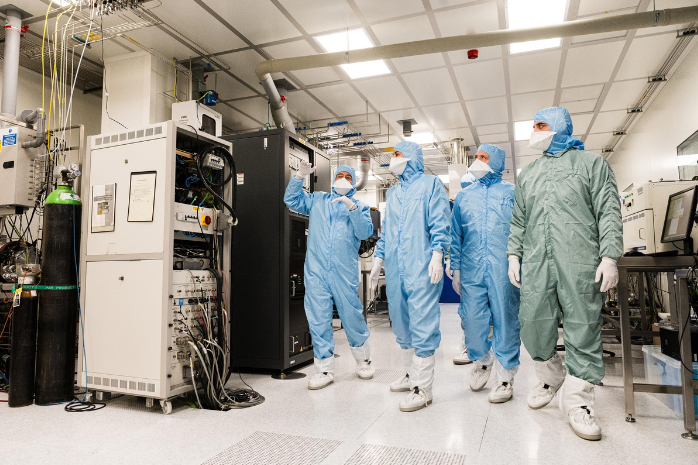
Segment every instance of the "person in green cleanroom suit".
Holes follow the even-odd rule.
[[[584,144],[572,136],[572,122],[567,109],[556,107],[542,110],[536,113],[529,147],[544,151],[543,156],[523,168],[516,181],[515,198],[507,250],[510,281],[521,288],[520,320],[522,341],[535,362],[535,367],[540,383],[529,396],[528,405],[536,410],[548,404],[560,388],[560,407],[576,434],[584,439],[595,440],[601,439],[601,430],[593,416],[594,387],[604,376],[601,335],[602,318],[601,313],[606,291],[618,283],[617,262],[623,251],[620,203],[614,174],[607,161],[595,153],[584,151]],[[556,352],[559,323],[562,316],[567,372]]]

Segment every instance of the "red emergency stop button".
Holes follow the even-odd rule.
[[[201,223],[206,226],[210,225],[212,221],[210,216],[208,215],[203,215],[201,218]]]

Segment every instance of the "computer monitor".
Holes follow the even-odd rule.
[[[675,193],[669,196],[663,230],[660,242],[665,243],[679,241],[689,241],[691,235],[696,209],[698,186],[697,186]],[[692,254],[692,246],[690,250],[684,250],[684,254]]]

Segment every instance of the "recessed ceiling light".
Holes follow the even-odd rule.
[[[315,38],[325,51],[330,53],[368,48],[374,47],[364,29],[360,28],[356,29],[319,36]],[[391,72],[384,60],[375,60],[366,62],[343,64],[341,66],[351,79],[355,79],[372,76],[387,74]]]
[[[435,139],[433,133],[427,132],[422,132],[418,133],[413,133],[410,137],[406,137],[406,140],[414,142],[418,144],[426,144],[433,143]]]
[[[531,28],[563,23],[567,4],[567,0],[507,0],[508,29],[514,29]],[[555,38],[541,40],[510,44],[510,53],[513,54],[536,50],[558,47],[561,45],[561,38]]]
[[[514,123],[515,141],[521,141],[530,139],[531,132],[533,132],[533,126],[534,120],[530,120],[528,121],[520,121]]]
[[[450,179],[448,174],[444,175],[438,175],[439,179],[445,184],[449,184]]]

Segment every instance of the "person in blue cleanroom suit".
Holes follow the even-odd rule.
[[[468,364],[473,362],[468,356],[467,349],[464,339],[461,342],[461,351],[458,355],[453,358],[453,363],[456,365],[463,365]],[[477,180],[471,173],[467,173],[461,177],[460,182],[461,188],[464,189],[471,184]],[[453,273],[450,268],[450,260],[448,262],[446,271],[452,281],[453,279]],[[464,322],[462,319],[461,324],[462,328],[465,329]]]
[[[376,371],[371,365],[370,348],[368,343],[369,331],[363,316],[363,307],[358,295],[359,276],[358,253],[361,241],[366,239],[374,232],[368,205],[352,198],[355,193],[356,176],[353,168],[343,165],[338,166],[331,193],[317,191],[311,194],[305,193],[302,188],[305,178],[316,170],[308,163],[304,161],[287,186],[284,201],[291,210],[309,216],[308,240],[304,271],[305,291],[304,304],[313,343],[314,361],[318,373],[309,380],[308,388],[314,390],[324,388],[334,381],[334,342],[332,325],[333,303],[337,308],[354,357],[357,362],[356,374],[362,379],[371,379]]]
[[[459,312],[462,319],[469,356],[475,363],[471,373],[470,388],[475,391],[481,390],[487,383],[494,363],[497,381],[489,395],[489,401],[493,403],[506,402],[512,398],[514,377],[519,367],[520,336],[520,326],[518,318],[520,297],[518,288],[509,282],[506,250],[514,198],[514,185],[501,180],[505,162],[505,153],[501,148],[488,144],[484,144],[479,147],[476,158],[468,170],[479,180],[458,193],[454,205],[451,227],[451,267],[454,273],[453,287],[461,296]],[[489,341],[490,321],[493,326],[493,339]]]
[[[424,174],[424,165],[421,146],[413,142],[401,142],[395,145],[389,169],[402,181],[388,191],[382,235],[377,244],[374,263],[370,278],[372,287],[376,287],[382,265],[384,260],[387,295],[392,328],[398,343],[403,350],[403,363],[407,375],[389,385],[392,392],[411,391],[409,395],[400,402],[400,411],[412,411],[420,409],[431,403],[435,360],[434,353],[440,343],[441,336],[439,329],[440,311],[439,302],[443,285],[443,255],[449,243],[448,235],[450,212],[449,203],[443,183],[436,176]]]

